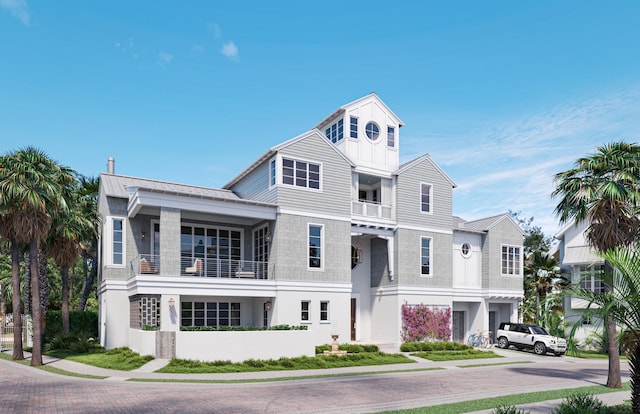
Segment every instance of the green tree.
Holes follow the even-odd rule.
[[[632,412],[640,414],[640,253],[634,248],[622,247],[610,249],[601,256],[611,267],[612,271],[606,273],[605,278],[609,283],[609,289],[604,292],[595,292],[577,287],[573,288],[573,294],[588,301],[589,306],[583,315],[583,319],[596,317],[595,320],[605,317],[621,327],[623,331],[622,342],[628,353],[631,377]],[[613,338],[617,345],[618,338]]]
[[[534,323],[540,324],[546,328],[550,328],[543,321],[542,316],[547,314],[549,303],[547,303],[547,296],[553,293],[558,293],[568,286],[568,280],[562,273],[557,259],[545,252],[538,250],[532,253],[527,259],[524,271],[525,297],[524,301],[532,301],[535,305],[533,315],[523,315],[523,317],[527,317],[532,319]],[[533,308],[530,304],[527,308]],[[552,311],[558,311],[555,307]]]
[[[561,199],[554,210],[563,225],[573,219],[577,225],[585,220],[588,224],[586,235],[589,242],[597,251],[604,252],[617,247],[632,245],[636,241],[640,224],[638,218],[640,195],[640,145],[622,142],[615,142],[597,148],[595,153],[578,159],[571,169],[556,174],[555,179],[556,187],[551,196]],[[604,315],[609,341],[608,345],[609,367],[607,386],[613,388],[621,388],[621,382],[619,352],[616,340],[616,322]],[[605,268],[610,265],[605,260]]]
[[[98,233],[100,222],[97,207],[99,187],[99,179],[94,177],[80,177],[80,185],[79,192],[82,215],[87,221],[87,226],[84,227],[82,256],[83,270],[83,280],[81,297],[76,310],[86,310],[87,306],[87,302],[93,290],[93,285],[97,277],[98,265]]]
[[[38,252],[41,244],[51,228],[52,216],[67,209],[67,202],[64,198],[63,187],[74,177],[71,170],[54,162],[42,151],[33,147],[26,147],[0,157],[0,213],[3,235],[12,244],[12,283],[14,290],[13,300],[14,324],[14,359],[23,359],[20,327],[15,325],[20,319],[19,278],[19,244],[29,244],[30,273],[31,272],[33,328],[33,345],[31,363],[32,367],[42,365],[42,309],[40,301],[40,288],[38,262]]]

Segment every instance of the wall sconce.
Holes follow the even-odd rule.
[[[355,248],[354,255],[354,259],[353,257],[354,262],[358,264],[362,263],[362,250],[361,248],[356,246]]]
[[[265,303],[265,309],[268,311],[270,311],[272,306],[272,304],[271,300],[267,300]]]
[[[168,301],[168,302],[170,309],[174,309],[175,307],[175,302],[174,298],[170,298]]]
[[[269,230],[268,229],[265,235],[265,239],[267,243],[270,243],[272,240],[272,236]]]
[[[143,230],[141,232],[141,239],[144,240],[146,239],[146,232],[147,231]]]

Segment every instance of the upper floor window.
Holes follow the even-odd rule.
[[[308,258],[309,268],[313,268],[317,269],[322,268],[322,249],[323,229],[323,225],[318,225],[310,224],[308,227]]]
[[[604,266],[600,264],[596,265],[582,265],[578,267],[579,274],[578,275],[580,288],[588,290],[596,293],[600,293],[604,292],[605,288],[602,278],[604,270]]]
[[[358,118],[356,117],[351,116],[350,119],[350,137],[356,139],[358,138]]]
[[[326,137],[333,143],[337,143],[339,141],[343,139],[344,135],[343,121],[344,120],[340,119],[325,130]]]
[[[123,263],[123,257],[124,253],[123,248],[124,244],[123,229],[123,219],[113,219],[113,256],[112,263],[122,265]]]
[[[105,222],[104,234],[105,236],[105,264],[115,266],[124,266],[125,260],[125,253],[126,249],[125,242],[125,223],[124,218],[116,217],[109,217]]]
[[[424,213],[431,213],[432,185],[423,183],[421,183],[421,192],[420,211]]]
[[[313,163],[286,158],[282,158],[282,183],[284,184],[313,189],[320,189],[320,165]]]
[[[522,262],[521,247],[515,246],[502,246],[502,275],[520,275],[520,271]]]
[[[270,163],[270,186],[275,186],[276,184],[276,160],[272,160]]]
[[[365,128],[365,132],[367,136],[370,140],[375,141],[379,138],[379,127],[376,123],[372,122],[370,122],[366,124]]]
[[[428,237],[421,237],[421,275],[427,276],[431,276],[431,241],[432,239]]]
[[[395,128],[393,127],[388,126],[387,131],[387,146],[392,148],[395,147]]]

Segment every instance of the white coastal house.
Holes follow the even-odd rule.
[[[523,294],[523,232],[507,213],[469,222],[452,215],[453,182],[427,154],[400,165],[401,128],[404,123],[373,93],[339,108],[310,130],[269,149],[222,188],[207,188],[115,174],[112,158],[100,179],[99,211],[103,222],[99,296],[100,341],[107,348],[126,346],[145,354],[203,360],[265,358],[314,354],[314,345],[329,343],[334,332],[342,342],[401,344],[401,306],[405,303],[449,308],[452,312],[453,340],[464,341],[471,331],[495,331],[500,322],[517,321],[517,309]],[[306,326],[308,330],[288,331],[198,332],[188,330],[200,326],[271,326],[284,325]]]

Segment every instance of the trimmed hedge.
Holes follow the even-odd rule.
[[[98,313],[91,311],[69,311],[69,317],[70,335],[81,335],[89,336],[94,338],[98,338]],[[58,335],[62,335],[62,313],[58,310],[49,310],[46,315],[45,336],[45,342],[49,342],[54,337]]]
[[[364,344],[366,345],[352,344],[339,344],[339,350],[347,351],[347,353],[353,353],[351,354],[360,353],[364,353],[366,352],[371,353],[375,353],[380,352],[379,347],[376,345]],[[325,350],[330,351],[333,347],[329,344],[323,344],[315,347],[315,354],[322,354]]]
[[[307,330],[308,327],[306,325],[294,326],[284,324],[282,325],[278,325],[266,327],[256,326],[222,326],[217,328],[206,326],[202,326],[180,327],[180,331],[261,331],[274,330],[278,331],[287,330]]]
[[[401,352],[421,352],[444,351],[459,351],[468,350],[473,348],[467,345],[456,342],[447,342],[444,341],[440,342],[404,342],[400,347]]]

